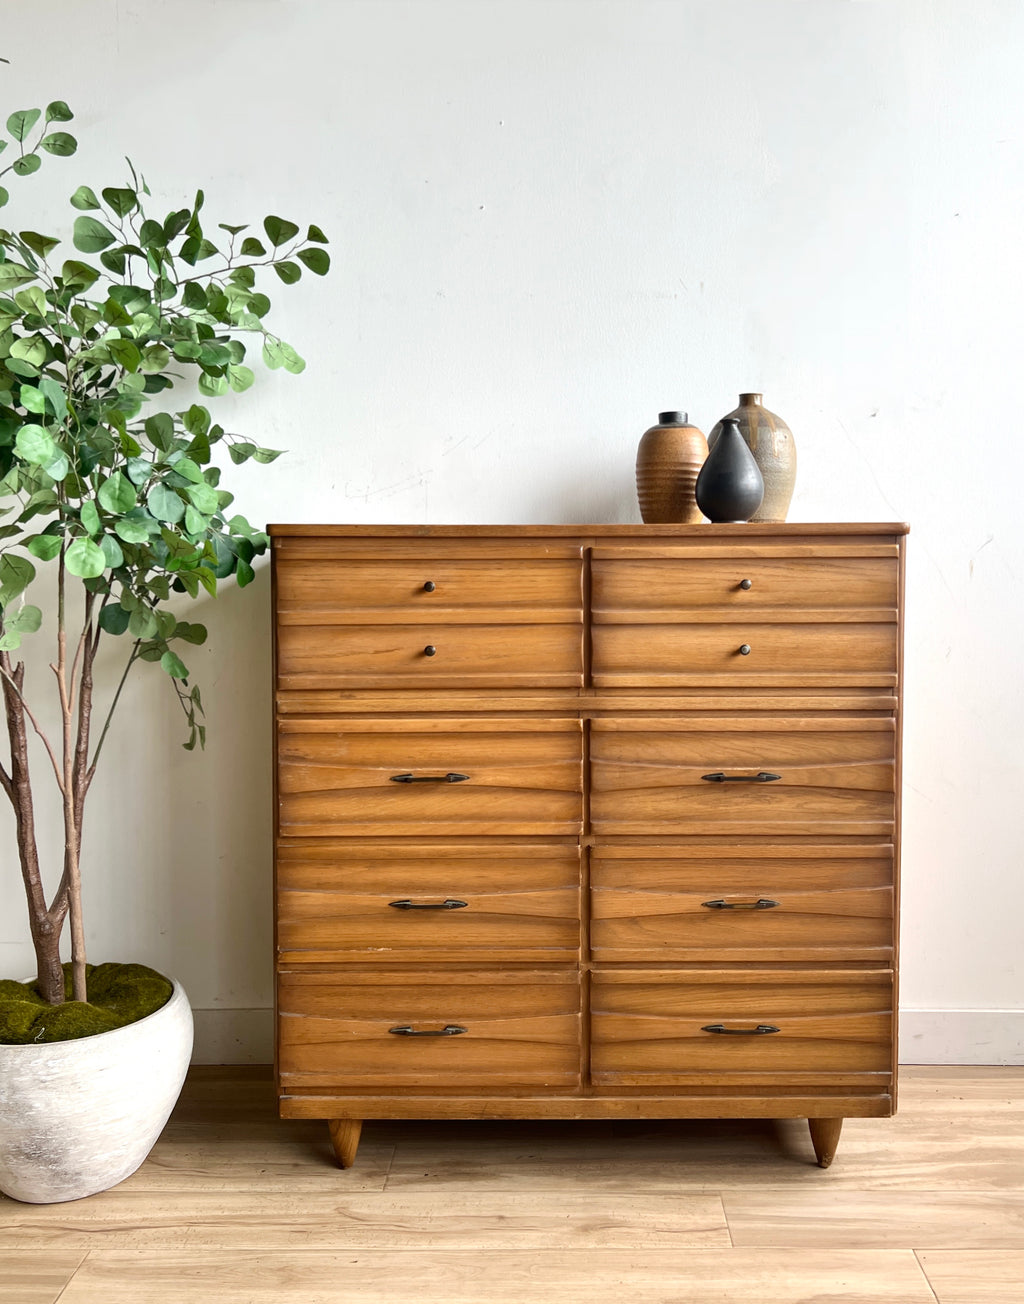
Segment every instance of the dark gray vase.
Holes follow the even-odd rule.
[[[739,422],[732,418],[723,418],[719,435],[698,476],[695,493],[697,503],[704,516],[714,523],[735,523],[747,521],[759,509],[764,493],[764,481],[752,453],[741,432]]]

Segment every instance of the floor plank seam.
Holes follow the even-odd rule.
[[[919,1251],[915,1249],[913,1252],[914,1256],[929,1291],[937,1304],[941,1304],[939,1297],[928,1275],[924,1265],[921,1260]]]
[[[79,1262],[62,1287],[57,1295],[54,1299],[53,1304],[60,1304],[60,1302],[87,1260],[91,1254],[91,1250],[86,1250]]]

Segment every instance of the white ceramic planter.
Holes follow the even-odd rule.
[[[0,1191],[22,1202],[45,1203],[73,1200],[106,1190],[138,1169],[157,1139],[179,1095],[189,1063],[193,1037],[192,1013],[183,988],[174,980],[172,996],[163,1007],[140,1021],[109,1032],[72,1041],[32,1045],[0,1045]]]

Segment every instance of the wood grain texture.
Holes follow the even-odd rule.
[[[579,1082],[580,992],[576,973],[500,974],[321,974],[286,971],[277,980],[280,1027],[279,1061],[282,1090],[297,1091],[313,1088],[456,1090],[474,1087],[571,1087]],[[411,1028],[411,1036],[392,1033],[394,1027]],[[433,1035],[447,1028],[461,1029],[452,1035]]]
[[[761,1080],[769,1094],[773,1085],[799,1084],[806,1075],[822,1074],[838,1086],[865,1075],[864,1090],[887,1090],[892,1029],[891,972],[783,972],[748,970],[719,972],[689,971],[684,982],[674,972],[597,972],[593,975],[591,1004],[592,1078],[595,1083],[629,1085],[684,1082],[694,1074],[710,1084]],[[759,1026],[778,1030],[761,1035],[746,1035]],[[708,1028],[727,1028],[725,1033],[709,1033]]]
[[[432,963],[559,960],[576,962],[580,939],[580,871],[578,850],[468,845],[451,847],[401,846],[383,854],[379,844],[370,852],[348,847],[345,840],[295,839],[280,847],[278,855],[278,949],[284,959],[349,959],[377,965],[390,963]],[[399,909],[390,904],[397,901],[423,906],[458,900],[464,904],[454,909]]]
[[[841,621],[852,611],[857,619],[881,619],[896,620],[898,566],[895,557],[832,556],[826,559],[776,556],[753,559],[691,559],[682,567],[676,557],[607,558],[594,555],[592,607],[594,623],[632,620],[638,612],[662,620],[688,621],[709,611],[713,618],[759,619],[771,614],[786,621],[816,619],[826,611],[830,620]]]
[[[531,1300],[531,1304],[635,1298],[668,1303],[712,1298],[775,1304],[842,1301],[854,1304],[1019,1304],[1024,1263],[1024,1069],[904,1067],[901,1115],[882,1126],[871,1120],[847,1120],[840,1159],[826,1174],[815,1168],[806,1123],[682,1120],[588,1123],[370,1122],[358,1165],[342,1173],[331,1166],[326,1126],[276,1121],[270,1069],[194,1069],[159,1145],[140,1170],[114,1190],[71,1204],[34,1207],[0,1199],[0,1301],[9,1304],[147,1304],[271,1304],[361,1304],[436,1290],[435,1300]],[[394,1155],[374,1191],[359,1185],[369,1154]]]
[[[679,720],[595,720],[591,730],[591,815],[594,831],[601,834],[691,833],[859,835],[890,837],[894,822],[894,740],[890,721],[836,723],[813,719],[774,726],[769,722]],[[709,782],[702,777],[710,772],[752,778],[762,771],[780,776],[771,782]]]
[[[486,1257],[461,1251],[377,1250],[353,1252],[151,1252],[142,1259],[125,1251],[93,1251],[68,1288],[60,1304],[206,1304],[336,1304],[389,1304],[412,1296],[423,1304],[521,1304],[525,1301],[557,1300],[564,1304],[621,1304],[625,1280],[633,1304],[667,1304],[684,1298],[687,1304],[720,1304],[724,1300],[756,1300],[758,1304],[807,1304],[811,1300],[845,1304],[936,1304],[913,1253],[907,1251],[807,1253],[795,1257],[789,1251],[681,1249],[632,1250],[624,1263],[620,1250],[589,1249],[569,1256],[562,1250],[486,1251]]]
[[[579,556],[571,558],[495,560],[491,559],[422,557],[414,550],[407,558],[369,559],[361,558],[313,560],[281,557],[276,570],[278,616],[282,623],[319,625],[335,623],[375,624],[392,615],[404,622],[531,624],[555,620],[579,623],[582,617],[582,565]]]
[[[912,1246],[918,1249],[940,1249],[952,1245],[964,1249],[1010,1249],[1024,1253],[1024,1191],[994,1192],[919,1191],[910,1199],[904,1191],[876,1192],[835,1189],[823,1202],[820,1190],[791,1187],[784,1192],[732,1191],[723,1196],[733,1243],[738,1246],[857,1249]]]
[[[847,684],[895,684],[897,667],[897,633],[895,624],[762,623],[753,617],[732,623],[642,623],[595,625],[593,629],[593,683],[599,687],[683,686],[702,683],[765,686],[814,684],[831,687]]]
[[[745,850],[695,847],[673,854],[670,849],[597,846],[591,856],[591,952],[596,961],[745,961],[872,960],[889,965],[893,946],[892,847],[877,848],[879,854],[866,856],[860,848],[770,846]],[[759,902],[774,903],[763,909],[744,909]],[[722,909],[708,904],[722,901]]]
[[[277,682],[281,689],[350,688],[414,688],[424,691],[445,687],[538,687],[582,685],[582,633],[578,624],[485,625],[447,624],[438,621],[427,624],[299,625],[281,624],[277,639]]]
[[[954,1250],[926,1249],[918,1254],[919,1261],[933,1290],[937,1304],[1020,1304],[1024,1279],[1024,1249],[985,1248],[984,1250],[958,1249]]]
[[[76,1252],[64,1249],[41,1256],[37,1249],[3,1251],[0,1260],[0,1304],[55,1304],[59,1297],[85,1257],[84,1250]],[[9,1203],[0,1196],[0,1221]]]
[[[421,717],[414,721],[284,721],[280,730],[278,780],[279,832],[287,836],[458,834],[462,835],[578,833],[581,824],[582,744],[580,722],[440,720]],[[455,773],[468,775],[466,782],[395,782],[393,776],[407,772],[421,779]]]

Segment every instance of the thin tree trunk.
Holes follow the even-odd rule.
[[[42,997],[51,1004],[61,1004],[64,999],[64,981],[60,958],[60,937],[69,901],[62,883],[51,906],[47,908],[40,870],[34,820],[34,810],[29,768],[28,743],[25,708],[21,696],[24,679],[24,662],[12,667],[9,653],[3,651],[0,655],[0,664],[7,726],[11,750],[11,770],[8,783],[3,784],[15,812],[18,849],[28,906],[31,937],[36,957],[38,982]]]

